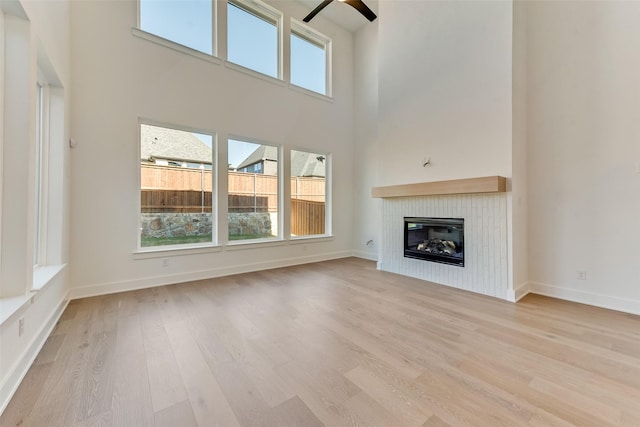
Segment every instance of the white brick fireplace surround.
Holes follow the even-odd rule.
[[[507,217],[507,197],[505,190],[504,177],[488,177],[477,180],[500,179],[491,182],[489,186],[470,189],[465,185],[469,180],[460,180],[435,183],[413,184],[408,186],[380,187],[374,189],[373,193],[374,197],[383,197],[382,206],[382,231],[378,267],[382,270],[413,277],[444,285],[488,295],[508,300]],[[404,257],[404,217],[464,218],[465,266],[461,267]],[[465,194],[432,194],[434,193],[467,193]],[[440,188],[445,183],[450,185]]]

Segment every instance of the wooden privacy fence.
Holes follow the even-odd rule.
[[[157,213],[161,212],[174,213],[187,213],[212,212],[212,195],[211,191],[205,192],[200,191],[178,190],[151,190],[143,189],[141,192],[141,213]]]
[[[277,212],[278,208],[278,176],[229,171],[228,176],[229,212]]]
[[[277,212],[277,206],[270,210],[269,203],[269,196],[265,197],[257,194],[248,195],[232,194],[228,194],[228,212],[233,213],[258,212]]]
[[[141,200],[142,212],[180,212],[187,213],[212,211],[212,185],[213,175],[212,170],[141,164]],[[278,212],[278,176],[228,171],[228,200],[229,212]],[[291,199],[311,201],[323,203],[325,199],[325,179],[312,177],[291,177]]]
[[[325,178],[313,177],[291,177],[291,195],[292,199],[297,199],[321,202],[325,202],[326,182]]]
[[[212,192],[212,170],[177,167],[173,166],[164,166],[141,164],[141,189],[148,189],[177,190],[202,190]]]
[[[299,236],[304,235],[316,235],[325,233],[325,203],[298,199],[291,199],[291,234]]]

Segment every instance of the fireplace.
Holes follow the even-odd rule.
[[[464,219],[448,218],[436,218],[404,217],[404,257],[424,260],[464,267]]]

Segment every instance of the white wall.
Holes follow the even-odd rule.
[[[132,35],[132,28],[136,26],[136,3],[132,1],[93,1],[72,3],[72,39],[74,87],[73,136],[79,145],[72,151],[73,167],[72,173],[73,227],[72,246],[74,297],[168,283],[348,255],[351,249],[353,120],[353,40],[351,34],[321,19],[313,21],[317,29],[333,39],[333,100],[328,101],[279,84],[242,73],[223,64],[211,63],[153,43]],[[222,143],[228,133],[283,145],[287,148],[299,148],[331,153],[333,162],[333,239],[312,242],[230,250],[207,251],[185,255],[166,254],[162,256],[170,259],[169,267],[161,268],[161,259],[132,256],[136,249],[139,190],[138,125],[138,117],[199,129],[217,131]],[[302,16],[295,5],[285,2],[276,2],[288,21],[290,9]]]
[[[0,288],[0,343],[0,412],[2,411],[50,333],[67,302],[69,283],[68,271],[64,267],[37,292],[30,292],[33,284],[33,236],[34,152],[36,129],[35,116],[37,67],[41,66],[47,76],[56,76],[54,93],[58,96],[51,108],[65,121],[60,124],[52,122],[51,158],[48,178],[53,178],[49,186],[50,196],[56,200],[49,204],[51,225],[55,224],[55,230],[49,230],[47,246],[50,250],[47,262],[61,265],[68,263],[69,161],[68,147],[70,106],[68,100],[71,88],[69,60],[70,55],[69,36],[70,17],[68,1],[45,2],[3,2],[6,13],[20,15],[20,41],[13,40],[10,44],[19,51],[7,51],[2,92],[4,104],[5,124],[3,139],[2,192],[2,269]],[[24,320],[24,333],[19,336],[18,325],[20,319]]]
[[[640,75],[640,2],[530,2],[527,6],[528,68],[528,123],[529,261],[529,275],[533,291],[640,314],[640,175],[637,170],[640,159],[640,87],[637,80]],[[587,281],[577,280],[577,270],[587,271]]]
[[[380,65],[379,76],[379,130],[380,146],[378,161],[382,185],[388,185],[494,175],[511,176],[512,100],[512,3],[501,1],[470,1],[384,2],[380,3],[379,44]],[[430,157],[433,165],[423,168],[423,159]]]
[[[515,1],[513,5],[513,58],[512,85],[513,89],[512,160],[512,178],[510,182],[510,192],[508,200],[511,217],[509,222],[510,250],[511,260],[510,270],[513,283],[513,293],[509,299],[516,300],[522,296],[525,291],[528,280],[528,265],[529,261],[528,244],[528,207],[527,132],[527,67],[528,63],[527,50],[526,1]]]
[[[371,197],[371,188],[378,185],[380,173],[378,166],[378,66],[378,19],[372,23],[366,25],[355,34],[354,49],[355,76],[354,81],[355,131],[353,164],[354,176],[354,194],[355,208],[353,222],[353,246],[356,256],[377,260],[380,247],[381,215],[380,201]]]

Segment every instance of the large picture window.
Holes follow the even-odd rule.
[[[279,55],[280,48],[279,35],[279,28],[282,14],[269,6],[257,1],[250,1],[233,0],[228,3],[227,14],[227,53],[229,61],[275,78],[280,78]]]
[[[139,21],[140,29],[177,43],[213,56],[213,27],[212,0],[139,0]]]
[[[228,235],[229,241],[274,238],[279,237],[279,149],[275,146],[230,139],[228,143],[229,162],[228,181]]]
[[[326,154],[322,154],[296,150],[291,150],[291,237],[297,237],[327,234],[326,220],[327,216],[326,210],[327,204],[327,181],[328,159]]]
[[[164,127],[140,124],[140,172],[141,176],[140,247],[195,244],[214,241],[213,210],[214,136],[209,134],[204,134]]]

